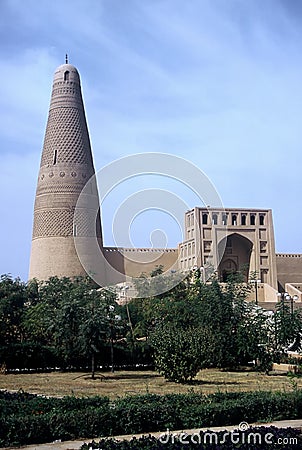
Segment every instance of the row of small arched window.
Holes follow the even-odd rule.
[[[238,215],[236,214],[232,214],[231,217],[231,225],[235,226],[239,225],[238,220]],[[256,214],[250,214],[249,217],[249,225],[254,226],[256,225]],[[248,225],[247,221],[248,215],[246,214],[242,214],[241,217],[241,221],[240,225],[244,226]],[[209,215],[205,213],[203,214],[202,215],[202,224],[204,225],[208,225]],[[228,223],[228,214],[224,213],[222,215],[222,225],[227,225]],[[217,226],[218,222],[218,214],[213,214],[212,217],[212,224]],[[262,213],[259,216],[259,226],[263,226],[265,221],[265,217]]]

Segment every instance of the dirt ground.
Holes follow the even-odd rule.
[[[68,395],[83,396],[92,396],[99,395],[115,398],[127,395],[133,395],[150,393],[154,394],[185,393],[191,391],[204,393],[244,391],[269,390],[290,391],[296,386],[302,389],[302,378],[294,378],[284,375],[267,375],[251,371],[233,372],[222,371],[215,369],[201,370],[193,382],[183,385],[167,381],[155,371],[118,371],[114,373],[104,372],[96,374],[96,379],[92,380],[90,374],[53,372],[49,373],[21,374],[0,374],[0,389],[15,391],[22,390],[27,392],[59,397]]]

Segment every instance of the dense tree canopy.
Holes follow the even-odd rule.
[[[193,378],[201,367],[235,367],[255,361],[259,367],[267,368],[270,361],[280,359],[290,345],[296,349],[300,348],[301,314],[291,309],[284,301],[278,303],[275,314],[269,313],[253,303],[245,302],[250,288],[237,277],[231,277],[225,285],[219,284],[215,278],[205,284],[201,282],[198,269],[176,283],[173,279],[174,289],[164,290],[164,284],[168,281],[162,276],[162,268],[158,267],[149,277],[142,275],[136,286],[141,298],[132,299],[127,305],[118,305],[114,290],[97,289],[89,279],[51,278],[42,284],[34,280],[27,284],[18,279],[13,280],[9,275],[3,275],[0,280],[0,366],[15,367],[33,367],[37,368],[54,367],[68,368],[92,366],[93,376],[95,364],[113,367],[113,358],[116,364],[154,364],[167,379],[178,381],[186,381]]]

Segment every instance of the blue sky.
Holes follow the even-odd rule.
[[[186,158],[205,172],[217,189],[226,207],[256,207],[273,209],[277,252],[302,253],[300,232],[302,220],[301,195],[302,131],[301,120],[302,98],[302,3],[298,0],[181,0],[0,0],[0,133],[1,171],[0,184],[2,196],[0,272],[27,279],[31,239],[33,202],[48,110],[53,73],[56,67],[64,62],[66,52],[80,73],[96,169],[129,154],[145,152],[163,152]],[[105,238],[111,221],[107,218],[104,232]],[[141,219],[136,225],[143,226]]]

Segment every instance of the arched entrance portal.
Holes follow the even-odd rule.
[[[253,246],[253,243],[248,239],[236,233],[229,236],[221,241],[218,246],[218,251],[219,255],[223,254],[221,261],[218,268],[218,279],[223,282],[227,281],[228,275],[236,273],[242,273],[244,277],[244,281],[248,281],[249,270],[250,266],[250,258]]]

